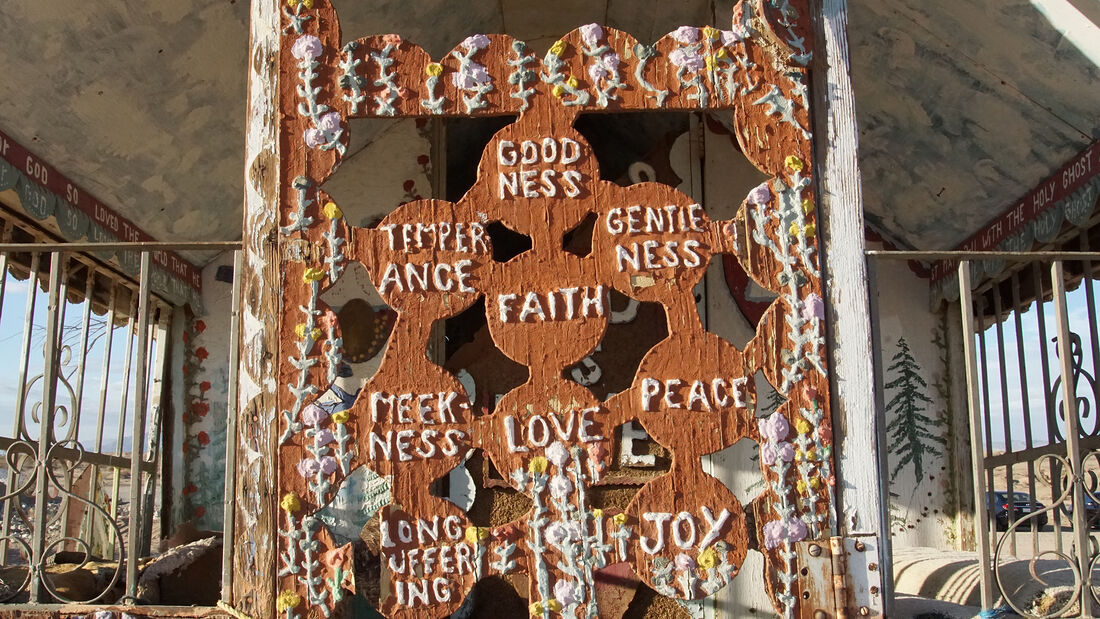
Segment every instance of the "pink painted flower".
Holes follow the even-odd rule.
[[[319,462],[320,470],[325,476],[333,473],[338,469],[338,463],[334,457],[326,456],[321,458]]]
[[[669,34],[678,42],[685,45],[696,43],[699,38],[699,29],[691,26],[682,26]]]
[[[511,525],[505,525],[503,526],[494,528],[491,533],[493,538],[498,541],[504,541],[514,539],[517,535],[518,532],[515,526]]]
[[[767,182],[764,182],[759,185],[749,192],[748,199],[749,203],[753,204],[762,205],[766,204],[772,200],[773,195]]]
[[[490,78],[486,69],[483,65],[476,63],[470,63],[465,70],[452,73],[452,81],[455,86],[461,89],[468,90],[476,88],[480,85],[489,82]]]
[[[684,553],[679,553],[675,558],[675,564],[678,569],[685,571],[694,569],[696,566],[696,561],[688,555]]]
[[[553,590],[554,597],[563,607],[567,607],[578,601],[575,591],[575,587],[571,581],[564,579],[560,579],[555,584]]]
[[[723,46],[731,46],[740,41],[744,39],[731,30],[724,30],[720,32],[721,41]]]
[[[391,45],[395,47],[399,47],[403,41],[401,36],[397,34],[387,34],[382,36],[382,40],[385,45]]]
[[[797,542],[803,540],[807,535],[808,531],[804,522],[799,518],[793,518],[788,525],[788,531],[789,537],[792,542]]]
[[[341,127],[342,118],[338,112],[333,111],[325,114],[319,119],[319,127],[324,131],[332,133],[340,129]]]
[[[490,43],[490,42],[487,36],[483,34],[477,34],[467,37],[460,45],[467,50],[467,52],[477,49],[478,50],[486,48]]]
[[[565,466],[570,460],[569,450],[559,441],[554,441],[547,449],[545,454],[548,460],[556,466],[560,468]]]
[[[794,450],[792,444],[788,442],[779,442],[777,443],[766,443],[760,447],[761,460],[768,466],[772,466],[780,459],[786,462],[792,461],[794,457]]]
[[[313,478],[321,469],[321,464],[316,460],[311,458],[307,458],[300,461],[297,465],[297,470],[300,475],[305,478]]]
[[[599,40],[603,38],[603,32],[601,27],[596,22],[579,27],[579,31],[582,39],[587,46],[592,47],[596,46]]]
[[[589,459],[594,468],[602,472],[606,465],[605,460],[608,454],[607,448],[601,443],[596,442],[594,443],[589,443],[587,448]]]
[[[592,80],[595,82],[609,75],[608,71],[599,63],[595,63],[588,67],[588,73]]]
[[[763,530],[765,539],[764,542],[766,548],[773,549],[786,540],[787,534],[787,528],[782,521],[775,520],[765,523]]]
[[[549,486],[551,494],[554,497],[561,500],[565,500],[573,490],[573,486],[569,478],[564,475],[556,475],[550,482]]]
[[[329,413],[319,406],[315,404],[308,404],[302,411],[302,422],[311,427],[315,427],[325,420],[329,415]]]
[[[326,445],[333,442],[334,438],[333,433],[327,429],[322,429],[315,435],[314,439],[317,444]]]
[[[608,53],[601,57],[601,61],[606,65],[612,69],[616,69],[619,67],[621,60],[618,54],[612,52]]]
[[[555,546],[559,545],[569,537],[569,531],[561,522],[554,522],[547,526],[544,532],[545,536],[547,542]]]
[[[803,319],[808,321],[813,320],[823,320],[825,312],[823,299],[815,293],[812,293],[805,299],[801,315]]]
[[[313,128],[309,128],[304,131],[303,135],[303,139],[306,145],[311,148],[317,148],[325,144],[324,134],[319,129]]]
[[[705,66],[705,62],[702,56],[696,52],[689,52],[683,49],[676,49],[671,52],[668,57],[670,62],[679,67],[683,67],[688,70],[696,72],[702,70]]]
[[[786,438],[789,431],[789,425],[787,420],[782,414],[774,413],[757,423],[761,433],[766,439],[772,442],[777,442]]]
[[[320,40],[315,36],[307,34],[298,38],[292,46],[291,52],[294,57],[301,61],[314,60],[322,54],[323,50],[323,46]]]

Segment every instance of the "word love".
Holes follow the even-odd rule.
[[[661,405],[668,409],[686,409],[696,411],[712,411],[732,406],[742,408],[746,406],[745,391],[748,380],[747,376],[728,380],[721,378],[715,378],[709,381],[672,379],[662,380],[643,378],[641,385],[641,401],[644,412],[658,411]]]
[[[524,140],[518,145],[511,141],[503,140],[498,144],[497,161],[502,168],[520,166],[520,171],[499,171],[499,196],[502,200],[515,197],[532,198],[542,197],[553,198],[561,194],[569,198],[577,197],[581,192],[580,182],[583,174],[575,170],[557,170],[540,166],[558,164],[567,166],[579,160],[581,155],[580,144],[569,138],[554,139],[548,136],[540,141]],[[536,164],[541,167],[525,168]]]
[[[648,554],[653,555],[663,550],[669,542],[682,550],[686,550],[698,544],[698,551],[703,551],[717,540],[722,534],[731,516],[729,510],[724,508],[716,518],[710,507],[705,506],[701,508],[701,520],[691,513],[684,511],[674,514],[670,512],[647,512],[642,514],[641,533],[647,533],[647,529],[651,529],[648,535],[641,535],[639,541],[641,549]],[[700,536],[705,529],[706,533]]]
[[[589,430],[596,422],[592,416],[600,409],[596,407],[575,411],[571,410],[562,414],[551,412],[531,415],[525,423],[518,422],[514,416],[506,416],[504,420],[507,445],[510,452],[515,453],[529,452],[529,447],[544,448],[555,439],[567,444],[578,442],[582,443],[599,441],[603,439],[602,435],[594,434]]]

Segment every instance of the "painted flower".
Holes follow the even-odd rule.
[[[782,415],[775,413],[757,423],[761,433],[766,439],[772,442],[777,442],[782,440],[787,437],[789,430],[789,425],[786,418]]]
[[[788,527],[789,537],[792,542],[797,542],[803,540],[807,535],[808,531],[804,522],[799,518],[793,518],[790,522]]]
[[[332,111],[322,115],[319,121],[319,125],[322,130],[330,133],[340,130],[342,119],[339,112]]]
[[[198,347],[195,351],[195,356],[201,361],[205,361],[209,357],[209,353],[205,347]]]
[[[620,527],[624,526],[628,519],[628,516],[624,513],[618,513],[613,516],[612,520],[614,524]]]
[[[702,29],[703,36],[708,40],[714,40],[718,39],[720,35],[720,31],[712,26],[707,26]]]
[[[545,536],[547,542],[555,546],[559,545],[569,537],[569,530],[560,522],[553,522],[547,526],[544,532]]]
[[[297,59],[301,61],[310,61],[315,59],[321,55],[323,51],[323,46],[320,40],[314,35],[307,34],[298,38],[292,46],[291,51],[292,55]]]
[[[333,423],[338,425],[346,423],[350,418],[350,411],[344,410],[332,414],[331,417]]]
[[[696,567],[696,563],[694,559],[685,553],[679,553],[675,558],[675,564],[678,569],[685,571],[694,569]]]
[[[343,215],[342,210],[333,202],[329,202],[325,204],[323,210],[324,214],[330,219],[340,219]]]
[[[793,460],[795,455],[792,444],[787,442],[779,442],[777,443],[766,443],[760,447],[760,453],[762,462],[768,466],[773,466],[777,461],[781,460],[785,462],[789,462]]]
[[[548,465],[548,461],[545,457],[539,456],[535,456],[529,461],[528,468],[531,473],[537,473],[535,474],[544,473],[547,469]]]
[[[317,148],[324,145],[325,141],[323,132],[315,128],[308,128],[303,133],[303,140],[308,147],[313,148]]]
[[[742,40],[736,33],[731,30],[722,30],[721,33],[721,41],[724,46],[731,46]]]
[[[813,238],[816,234],[816,226],[811,223],[807,224],[803,227],[803,234],[808,238]]]
[[[334,437],[332,432],[327,429],[323,429],[318,431],[314,438],[316,444],[326,445],[334,441]]]
[[[388,46],[399,47],[403,41],[400,35],[391,33],[382,36],[382,42]]]
[[[210,442],[210,438],[208,433],[204,431],[200,431],[196,438],[199,445],[204,446],[208,445]]]
[[[338,463],[334,457],[330,456],[324,456],[319,461],[320,470],[322,474],[329,475],[335,472],[338,467]]]
[[[579,28],[580,35],[585,44],[590,47],[594,47],[603,36],[602,28],[597,23],[590,23]]]
[[[468,37],[461,43],[461,46],[469,52],[476,49],[478,50],[486,48],[490,43],[490,42],[487,36],[483,34],[476,34]]]
[[[681,26],[671,33],[669,34],[678,42],[685,45],[696,43],[699,39],[699,28],[690,26]]]
[[[802,318],[807,321],[812,320],[823,320],[825,313],[824,303],[822,297],[815,293],[811,293],[804,301],[802,311]],[[816,396],[816,391],[814,395]]]
[[[486,69],[483,65],[476,63],[470,63],[463,71],[459,71],[452,74],[452,82],[457,88],[468,90],[476,88],[480,85],[490,81],[490,77]]]
[[[789,155],[784,159],[784,163],[786,167],[797,172],[803,170],[804,166],[804,163],[801,159],[794,155]]]
[[[592,80],[595,82],[608,76],[609,74],[605,67],[598,63],[594,63],[588,67],[588,73]]]
[[[772,550],[786,540],[787,528],[782,521],[777,520],[766,523],[763,528],[765,547]]]
[[[291,8],[295,8],[299,6],[299,5],[306,9],[312,9],[314,6],[314,0],[287,0],[287,5]]]
[[[277,611],[281,613],[294,608],[300,604],[301,598],[296,592],[289,590],[283,590],[278,596],[276,602]]]
[[[703,551],[697,558],[698,566],[704,569],[712,569],[717,563],[718,558],[716,549],[712,546]]]
[[[569,478],[564,475],[555,475],[550,482],[549,486],[551,494],[554,497],[561,500],[565,500],[573,490],[573,486]]]
[[[601,442],[595,442],[593,443],[589,443],[587,448],[589,460],[595,468],[602,470],[606,465],[604,461],[608,454],[607,448]]]
[[[601,61],[611,69],[616,69],[619,67],[621,60],[617,53],[612,52],[608,53],[601,57]]]
[[[202,381],[199,385],[200,392],[204,392],[204,393],[210,390],[211,388],[211,383],[208,381]]]
[[[555,441],[546,449],[546,456],[549,461],[559,468],[564,467],[570,460],[570,455],[568,449],[559,441]]]
[[[562,607],[560,602],[554,599],[552,599],[545,602],[535,602],[531,604],[529,609],[532,615],[540,615],[544,614],[544,611],[555,612],[559,612]]]
[[[808,421],[802,418],[798,418],[795,423],[795,428],[798,434],[808,434],[811,430],[811,426]]]
[[[670,62],[679,67],[683,67],[688,70],[696,72],[702,70],[705,66],[705,62],[702,56],[696,52],[690,52],[682,48],[678,48],[670,53],[668,57]]]
[[[814,209],[814,202],[809,199],[804,199],[801,204],[802,209],[805,215],[809,215],[813,213]]]
[[[713,56],[709,55],[705,57],[705,66],[708,71],[714,71],[717,66],[717,59]]]
[[[562,98],[566,92],[564,86],[560,83],[555,85],[552,89],[552,94],[557,98]]]
[[[759,185],[749,192],[748,199],[749,203],[753,204],[762,205],[766,204],[772,200],[773,195],[767,182],[764,182]]]
[[[444,67],[439,63],[433,62],[428,64],[425,68],[425,73],[430,77],[436,77],[440,76],[444,72]]]
[[[325,277],[325,271],[322,269],[314,267],[307,267],[303,272],[303,281],[310,282],[319,281]]]
[[[329,413],[315,403],[311,403],[302,410],[302,422],[311,427],[315,427],[325,420],[329,415]]]
[[[591,510],[592,517],[597,520],[602,519],[603,515],[603,509],[595,508]]]
[[[479,527],[471,526],[466,528],[464,538],[469,543],[475,545],[488,540],[490,536],[490,530],[486,527]]]
[[[564,579],[560,579],[555,584],[553,590],[554,597],[563,607],[567,607],[577,602],[578,599],[575,593],[575,587],[571,581]]]
[[[289,513],[294,513],[300,510],[301,504],[299,496],[294,492],[289,492],[283,496],[280,502],[281,508]]]
[[[561,40],[557,40],[549,49],[549,53],[559,57],[563,55],[568,48],[568,44]]]
[[[311,478],[317,475],[317,474],[321,469],[321,464],[316,460],[311,458],[307,458],[300,461],[299,462],[296,467],[299,474],[305,478]]]

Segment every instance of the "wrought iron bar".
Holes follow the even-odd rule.
[[[140,541],[139,536],[141,528],[139,521],[143,494],[143,477],[141,467],[143,460],[143,448],[145,441],[145,418],[147,406],[148,369],[146,365],[146,359],[149,347],[149,317],[151,254],[147,251],[141,253],[138,300],[138,348],[136,354],[136,382],[133,415],[133,436],[131,442],[131,473],[129,503],[128,546],[131,558],[126,565],[126,598],[136,599],[137,583],[137,558]]]

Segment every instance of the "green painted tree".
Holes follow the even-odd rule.
[[[945,439],[931,431],[934,421],[925,414],[927,406],[934,403],[924,392],[929,387],[921,375],[922,369],[912,355],[905,338],[899,338],[897,346],[899,350],[893,357],[887,373],[894,378],[884,386],[887,391],[893,391],[894,395],[886,407],[887,415],[892,416],[887,426],[890,437],[889,453],[896,459],[891,474],[891,483],[895,480],[900,472],[908,466],[913,466],[915,479],[919,483],[924,477],[924,465],[927,457],[943,455],[939,447],[947,444]]]

